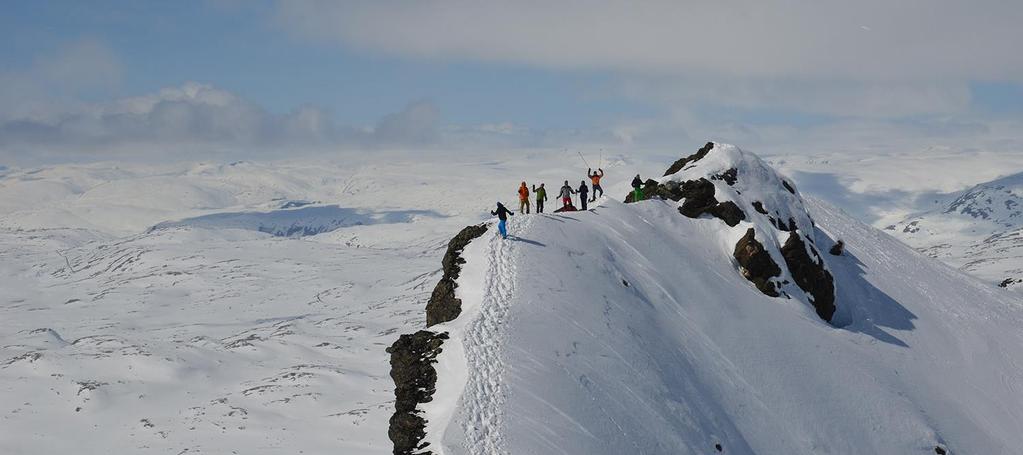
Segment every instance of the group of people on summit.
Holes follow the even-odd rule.
[[[591,168],[586,171],[591,184],[592,190],[588,188],[585,180],[581,181],[580,186],[575,190],[566,179],[560,189],[558,194],[563,206],[555,212],[566,211],[587,210],[587,203],[596,201],[596,198],[604,194],[600,182],[604,175],[604,171],[599,167],[595,172]],[[490,212],[499,218],[498,226],[499,232],[503,238],[507,238],[507,231],[506,226],[507,216],[514,214],[498,201],[496,210]],[[519,214],[530,214],[530,189],[523,180],[518,190],[519,202]],[[540,183],[539,187],[532,185],[532,193],[535,193],[535,205],[537,213],[544,213],[544,204],[548,199],[544,183]],[[580,208],[576,208],[571,201],[574,194],[579,194]],[[591,194],[591,198],[587,200],[587,194]]]

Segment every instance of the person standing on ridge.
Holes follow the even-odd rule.
[[[520,203],[520,214],[524,213],[529,215],[530,211],[529,194],[529,190],[524,180],[519,188],[518,192]]]
[[[581,210],[587,210],[587,197],[588,189],[585,180],[582,180],[577,192],[580,194]]]
[[[499,232],[503,239],[507,239],[507,231],[506,224],[508,215],[515,215],[510,211],[501,203],[497,201],[497,208],[495,211],[491,211],[492,215],[497,216],[499,220],[498,224],[498,228]]]
[[[643,192],[641,187],[643,183],[641,179],[639,174],[637,174],[631,183],[632,187],[634,188],[633,197],[634,202],[639,202],[637,201],[643,200]]]
[[[536,209],[537,213],[543,213],[544,203],[547,199],[546,191],[543,182],[538,189],[534,184],[533,188],[533,192],[536,193]]]
[[[563,203],[563,207],[569,207],[572,203],[572,194],[576,193],[576,191],[572,189],[567,180],[566,180],[560,190],[559,195]]]
[[[588,169],[587,174],[591,181],[592,185],[592,198],[589,202],[594,202],[598,196],[597,195],[598,190],[603,197],[603,191],[600,185],[600,180],[604,175],[604,171],[598,167],[598,172],[592,172],[591,173],[592,169]]]

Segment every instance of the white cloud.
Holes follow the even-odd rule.
[[[449,57],[530,64],[544,67],[613,69],[628,73],[698,74],[710,77],[773,79],[796,77],[829,80],[900,81],[919,80],[1023,80],[1023,58],[1016,47],[1023,41],[1023,3],[997,0],[966,2],[955,0],[870,0],[858,1],[736,0],[709,2],[665,0],[643,1],[488,1],[458,0],[425,2],[412,0],[384,2],[371,1],[298,0],[279,3],[279,21],[302,36],[334,41],[349,47],[416,57]]]
[[[191,82],[179,87],[170,87],[148,95],[116,100],[106,103],[82,106],[41,117],[8,119],[0,122],[0,154],[37,153],[61,154],[72,159],[100,153],[162,154],[169,150],[176,154],[178,150],[210,151],[215,150],[262,152],[277,149],[345,148],[350,147],[370,148],[396,146],[430,146],[441,141],[439,130],[440,114],[430,102],[414,102],[400,112],[385,116],[372,128],[363,128],[338,125],[326,111],[307,105],[286,114],[274,114],[230,92],[208,85]]]

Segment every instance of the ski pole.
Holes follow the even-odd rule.
[[[589,168],[590,166],[583,156],[582,157],[581,151],[580,153],[577,149],[577,155],[578,153],[580,157],[588,167]]]

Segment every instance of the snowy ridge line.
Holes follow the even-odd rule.
[[[495,235],[489,243],[487,259],[487,272],[483,296],[478,315],[472,321],[464,338],[467,368],[474,373],[468,377],[463,394],[463,404],[469,416],[462,422],[469,454],[478,455],[507,453],[503,446],[503,441],[501,432],[505,394],[501,379],[504,368],[499,356],[504,336],[503,330],[511,297],[514,293],[516,278],[516,267],[509,258],[514,242],[499,239]],[[525,222],[518,226],[519,231],[527,232],[531,221],[528,217]]]

